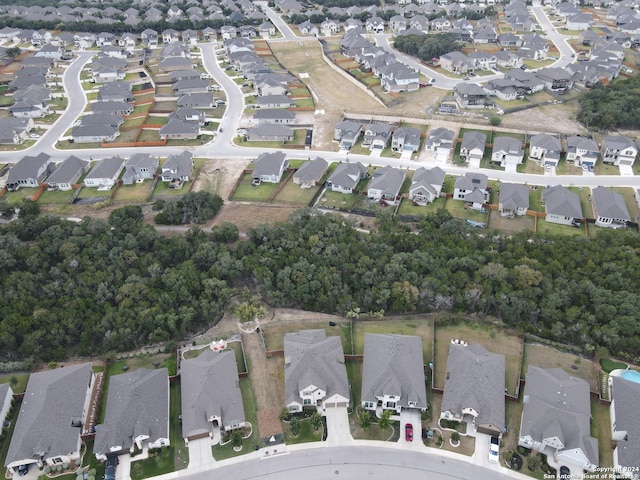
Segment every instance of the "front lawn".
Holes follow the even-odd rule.
[[[322,439],[323,428],[322,427],[315,431],[308,418],[304,419],[300,419],[300,426],[298,434],[294,436],[291,430],[290,422],[282,421],[285,441],[286,444],[294,444],[321,441]]]

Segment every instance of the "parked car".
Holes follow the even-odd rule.
[[[20,476],[23,476],[27,474],[29,469],[29,466],[26,464],[22,465],[21,464],[18,468],[18,472]]]
[[[408,423],[405,426],[405,435],[406,441],[407,441],[411,442],[413,439],[413,429],[412,424]]]
[[[492,436],[490,440],[489,457],[489,461],[492,463],[498,463],[499,461],[499,438],[494,436]]]

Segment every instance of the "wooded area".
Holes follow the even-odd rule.
[[[395,37],[394,47],[403,53],[415,56],[425,61],[430,61],[433,59],[439,59],[441,55],[454,51],[459,51],[462,47],[462,43],[458,42],[455,35],[450,33],[440,33],[442,34],[418,35],[407,35]]]
[[[598,82],[589,92],[582,95],[579,101],[581,109],[577,116],[578,120],[588,128],[592,128],[604,130],[609,130],[617,128],[634,129],[640,128],[640,77],[631,77],[605,86]]]
[[[249,287],[271,304],[339,314],[359,312],[393,313],[438,311],[471,312],[499,317],[508,326],[582,347],[587,354],[602,346],[616,355],[636,361],[640,353],[640,237],[634,232],[602,230],[594,237],[544,237],[525,232],[511,237],[484,229],[481,233],[442,210],[421,222],[419,235],[389,216],[379,218],[379,232],[361,233],[344,218],[301,209],[288,224],[261,226],[248,232],[248,240],[230,246],[220,241],[236,241],[238,232],[226,225],[210,235],[195,227],[186,235],[164,239],[150,225],[145,225],[133,207],[115,211],[107,221],[86,217],[80,224],[49,216],[30,215],[0,228],[0,312],[0,359],[5,360],[33,357],[46,361],[63,359],[72,354],[84,355],[123,351],[158,341],[178,341],[218,320],[231,294]]]

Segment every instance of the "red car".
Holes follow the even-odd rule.
[[[406,441],[412,441],[413,439],[413,429],[412,424],[408,423],[405,426],[405,435]]]

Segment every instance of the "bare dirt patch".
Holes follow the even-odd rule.
[[[502,126],[514,128],[523,128],[528,127],[532,130],[545,131],[552,131],[569,134],[584,133],[588,131],[576,120],[576,116],[579,110],[579,105],[577,101],[571,101],[563,104],[542,106],[505,115],[502,118]]]
[[[259,204],[225,203],[214,219],[213,225],[217,225],[224,222],[229,222],[235,224],[238,228],[240,232],[245,232],[262,224],[273,224],[287,221],[292,213],[296,211],[299,207],[285,206],[283,205]]]

